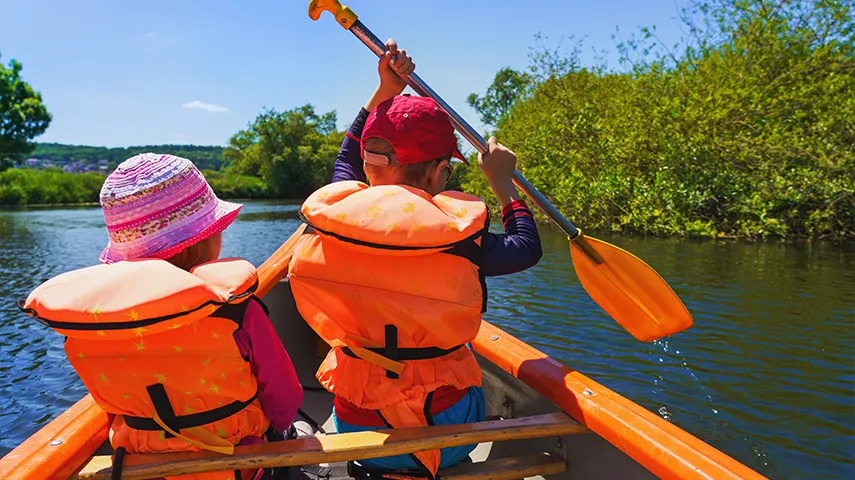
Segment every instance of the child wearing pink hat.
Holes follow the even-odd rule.
[[[253,295],[258,283],[255,268],[243,259],[219,259],[222,232],[234,221],[242,205],[219,200],[198,169],[189,160],[170,155],[147,153],[125,160],[106,180],[99,195],[110,240],[99,259],[106,264],[63,274],[38,287],[21,305],[23,311],[67,337],[65,349],[70,361],[99,406],[116,416],[111,426],[110,440],[118,455],[207,449],[227,453],[235,446],[281,439],[291,424],[304,396],[293,365],[258,298]],[[221,472],[192,478],[252,478],[265,472]]]

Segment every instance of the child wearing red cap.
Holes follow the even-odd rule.
[[[404,50],[398,51],[394,39],[386,43],[390,51],[379,61],[380,84],[366,105],[360,111],[347,133],[336,161],[333,182],[346,181],[368,182],[371,186],[386,185],[404,185],[418,188],[434,197],[444,191],[453,171],[451,158],[465,160],[458,150],[453,128],[446,114],[432,99],[399,95],[407,85],[402,77],[412,72],[416,66]],[[488,140],[489,152],[479,156],[478,162],[502,208],[503,234],[485,233],[481,240],[483,259],[480,269],[483,276],[505,275],[522,271],[535,265],[542,255],[540,239],[531,212],[522,200],[512,182],[516,161],[515,155],[492,137]],[[452,424],[482,421],[485,417],[484,393],[479,385],[462,390],[444,387],[432,392],[431,411],[433,424]],[[334,411],[336,427],[342,433],[383,428],[388,422],[377,411],[360,408],[337,396]],[[423,467],[415,456],[401,455],[359,462],[365,468],[385,470],[411,470]],[[475,445],[441,449],[441,468],[462,462],[476,446]]]
[[[489,153],[485,156],[479,155],[479,163],[502,207],[502,218],[505,234],[487,233],[483,243],[485,257],[483,269],[485,276],[498,276],[521,272],[537,264],[542,255],[541,243],[532,214],[517,192],[512,182],[512,176],[516,163],[516,156],[492,137],[488,141]],[[333,182],[356,180],[374,185],[386,183],[387,177],[400,173],[407,184],[420,183],[419,170],[445,171],[446,182],[453,170],[450,157],[462,159],[454,141],[454,148],[447,161],[418,163],[409,161],[407,168],[376,168],[362,157],[361,139],[369,114],[383,102],[400,94],[407,85],[401,76],[414,72],[415,65],[404,49],[398,52],[395,40],[391,39],[386,43],[390,50],[380,61],[378,67],[380,83],[375,92],[353,121],[340,148],[334,167]],[[390,145],[386,142],[365,138],[368,153],[389,153]],[[435,193],[439,185],[435,182],[426,191]],[[414,102],[433,102],[427,99],[410,98]],[[391,64],[391,55],[396,55],[395,62]],[[452,135],[445,135],[446,139],[453,139]]]

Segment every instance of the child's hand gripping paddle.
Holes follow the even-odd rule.
[[[573,264],[582,285],[594,301],[636,338],[642,341],[650,341],[685,330],[693,324],[691,315],[667,283],[648,265],[630,253],[603,241],[587,237],[568,220],[515,169],[513,176],[514,183],[519,188],[568,235]],[[356,14],[337,0],[311,0],[309,7],[309,16],[316,21],[324,11],[330,11],[342,27],[349,30],[379,57],[383,55],[387,48],[375,35],[358,20]],[[488,152],[486,140],[464,120],[414,72],[406,76],[407,84],[420,95],[434,99],[448,114],[457,131],[481,153]]]

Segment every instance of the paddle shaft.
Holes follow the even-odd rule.
[[[414,72],[404,77],[409,86],[420,95],[424,97],[429,97],[436,101],[448,114],[452,123],[458,132],[477,150],[481,153],[486,153],[488,149],[486,140],[470,125],[428,85]],[[568,219],[516,169],[513,174],[513,182],[519,188],[572,239],[578,237],[580,232]],[[356,20],[349,29],[360,40],[373,52],[380,58],[387,50],[386,45],[377,37],[360,21]]]

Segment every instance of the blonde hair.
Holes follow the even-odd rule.
[[[364,139],[364,149],[369,152],[385,155],[389,160],[389,165],[384,167],[367,163],[363,166],[370,183],[374,184],[378,180],[388,183],[402,184],[420,188],[437,165],[444,160],[450,161],[451,155],[423,162],[402,165],[397,163],[394,147],[386,140],[379,138]]]
[[[166,259],[166,261],[181,269],[188,271],[201,264],[215,260],[219,257],[221,244],[221,233],[217,233],[194,244],[184,249],[178,253]]]

